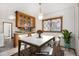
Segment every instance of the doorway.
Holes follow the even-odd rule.
[[[8,22],[3,22],[3,30],[5,39],[11,39],[12,35],[12,23]]]
[[[12,23],[8,22],[3,22],[3,33],[4,37],[3,35],[4,39],[4,47],[0,47],[0,52],[3,52],[13,48],[13,42],[11,38],[12,36]]]

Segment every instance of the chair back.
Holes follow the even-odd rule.
[[[59,56],[60,54],[61,47],[60,46],[60,38],[58,37],[56,38],[55,36],[55,41],[53,47],[53,55]]]

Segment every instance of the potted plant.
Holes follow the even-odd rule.
[[[65,28],[62,32],[64,41],[64,47],[66,48],[70,48],[70,44],[71,34],[73,32],[70,32],[66,29]]]

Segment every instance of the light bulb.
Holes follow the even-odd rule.
[[[43,18],[43,14],[41,12],[38,17],[39,20],[42,20]]]

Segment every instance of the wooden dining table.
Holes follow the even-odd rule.
[[[18,50],[18,54],[20,57],[20,53],[21,51],[20,52],[21,47],[21,43],[29,44],[30,45],[38,48],[40,52],[40,48],[46,44],[50,41],[54,39],[52,38],[55,36],[42,35],[42,37],[40,38],[36,36],[24,37],[20,38],[18,42],[19,43]]]

